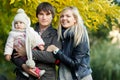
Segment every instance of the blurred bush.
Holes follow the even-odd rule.
[[[1,59],[4,59],[0,61],[0,77],[4,76],[7,80],[15,80],[15,75],[14,71],[15,67],[13,64],[13,63],[6,61],[5,62],[4,56],[0,54],[1,57],[4,57]],[[2,79],[1,77],[0,80]]]
[[[103,40],[99,40],[95,42],[91,47],[91,64],[93,71],[93,76],[94,80],[120,80],[120,58],[119,60],[120,54],[120,46],[119,46],[120,44],[116,43],[117,44],[110,44],[110,42],[108,41]]]

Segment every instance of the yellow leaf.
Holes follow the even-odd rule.
[[[31,0],[26,0],[29,2],[31,2]]]
[[[26,0],[24,0],[25,5],[26,4]]]
[[[14,3],[15,1],[16,0],[11,0],[10,3],[10,5]]]

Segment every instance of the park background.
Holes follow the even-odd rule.
[[[50,3],[54,6],[56,11],[56,15],[53,22],[54,28],[58,29],[57,28],[57,22],[59,18],[59,14],[62,9],[67,6],[75,6],[78,8],[81,15],[87,28],[89,36],[91,48],[90,52],[91,60],[91,66],[93,71],[92,75],[94,80],[120,80],[120,28],[120,0],[0,0],[0,75],[4,76],[8,79],[6,80],[15,80],[15,74],[13,73],[15,66],[10,62],[5,61],[3,54],[4,50],[5,43],[8,36],[9,32],[11,29],[11,23],[15,15],[18,8],[23,8],[27,14],[31,19],[32,24],[35,24],[37,21],[37,19],[35,15],[36,9],[36,8],[38,5],[40,3],[45,1]]]

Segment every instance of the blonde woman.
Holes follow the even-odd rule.
[[[70,6],[63,9],[60,15],[60,18],[58,28],[58,40],[62,42],[62,49],[60,49],[54,45],[49,46],[47,50],[53,52],[54,55],[56,59],[60,60],[59,69],[59,73],[58,80],[92,80],[92,76],[91,75],[92,71],[90,65],[90,51],[88,35],[87,31],[84,25],[83,21],[77,8],[75,7]]]

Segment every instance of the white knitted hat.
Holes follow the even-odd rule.
[[[15,28],[14,25],[16,21],[20,21],[26,24],[26,27],[29,27],[31,24],[30,19],[26,14],[24,10],[20,8],[20,9],[17,10],[17,14],[16,14],[12,23],[12,30],[16,29]]]

